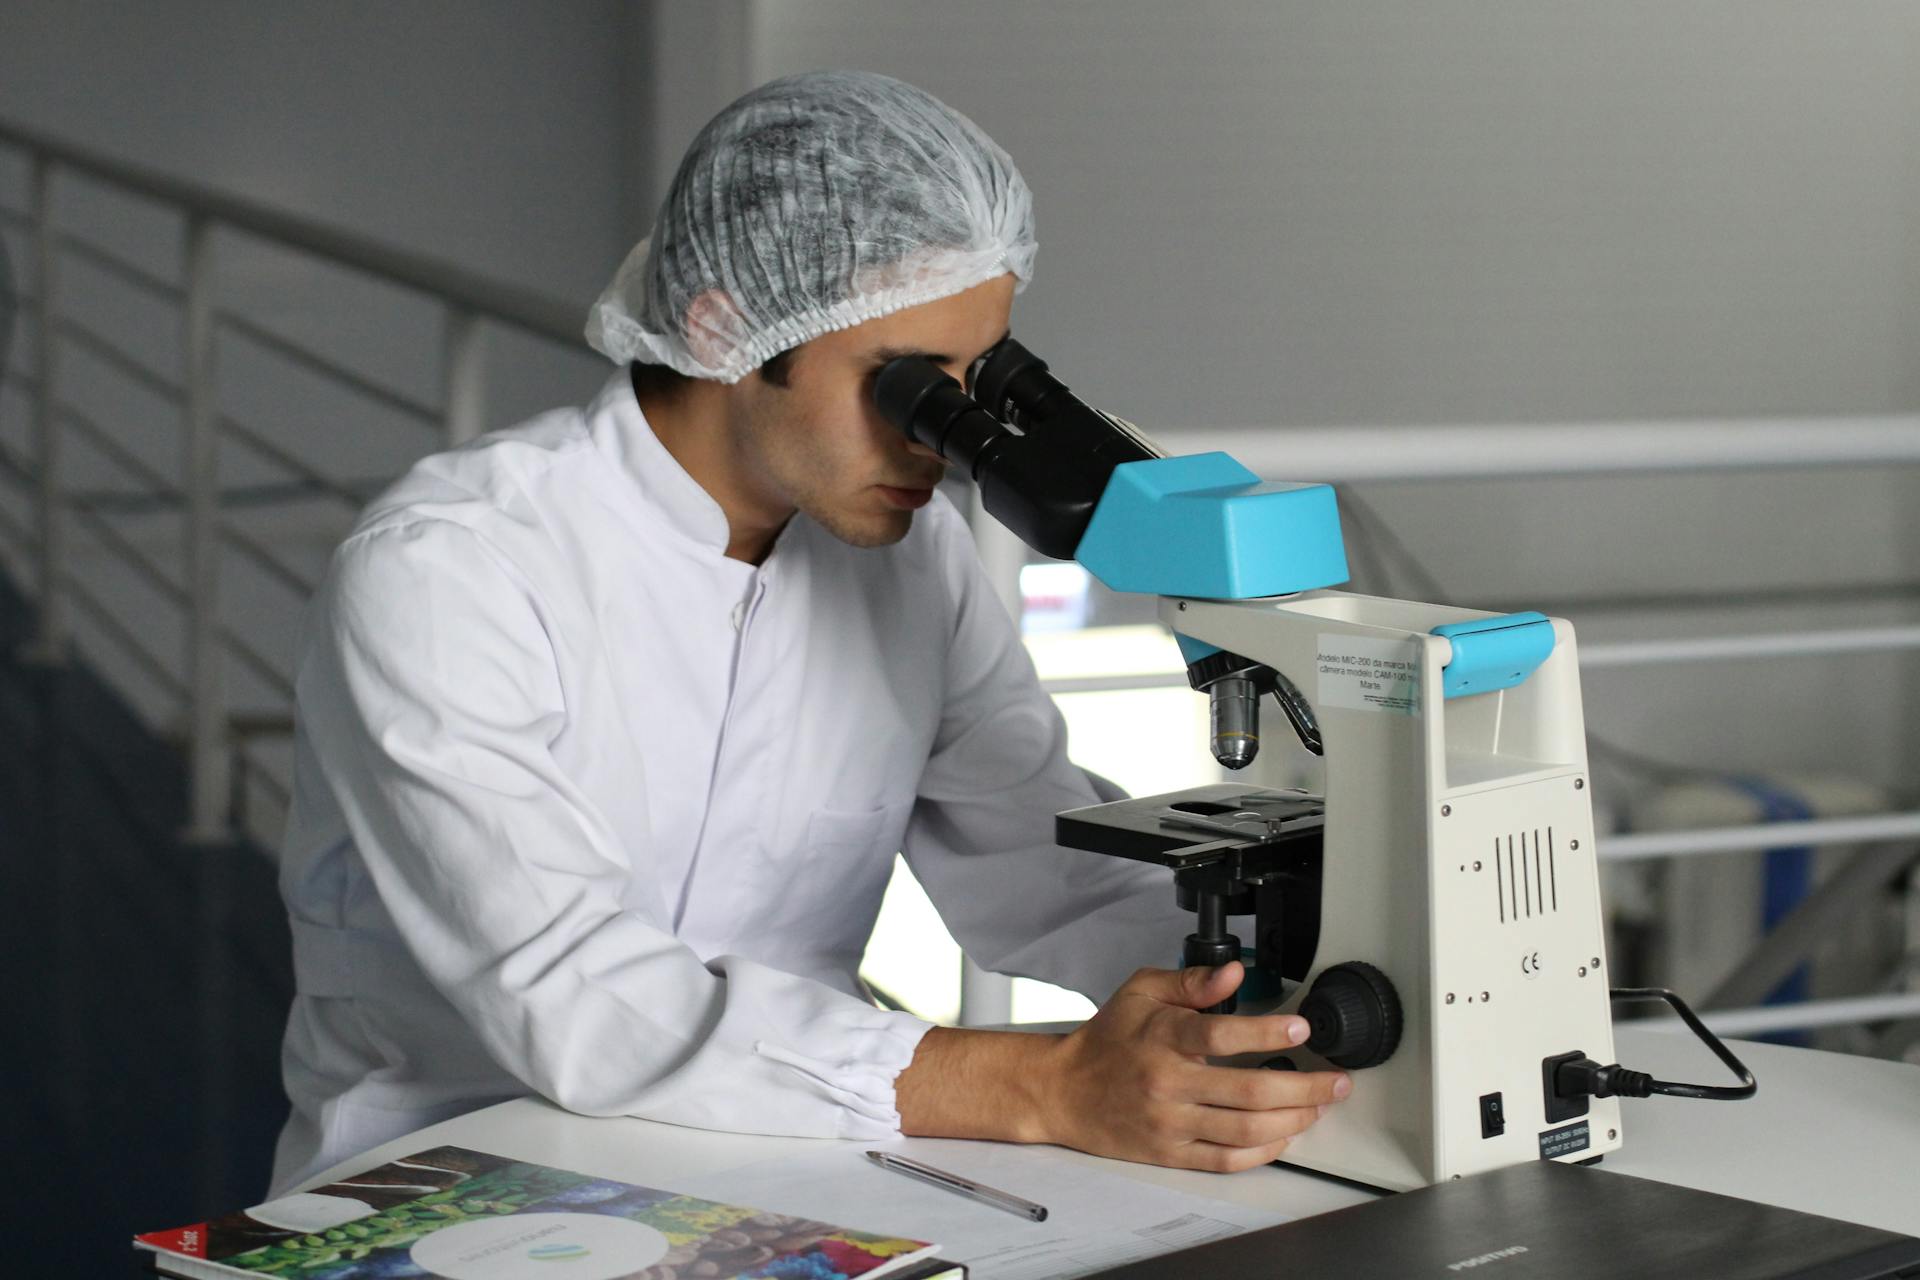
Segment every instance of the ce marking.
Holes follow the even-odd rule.
[[[1519,968],[1525,977],[1530,978],[1538,976],[1542,971],[1542,964],[1540,952],[1536,951],[1522,955]]]

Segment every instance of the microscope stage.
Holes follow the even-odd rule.
[[[1208,865],[1249,851],[1273,847],[1304,838],[1318,839],[1324,826],[1324,800],[1304,791],[1252,787],[1238,784],[1216,784],[1068,810],[1056,815],[1056,842],[1064,846],[1163,865],[1178,870]]]

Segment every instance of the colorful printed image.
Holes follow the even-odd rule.
[[[652,1265],[631,1274],[634,1280],[708,1280],[731,1276],[755,1280],[852,1280],[925,1247],[924,1242],[866,1234],[815,1221],[719,1203],[454,1148],[441,1148],[398,1161],[320,1191],[362,1203],[384,1202],[376,1213],[308,1234],[282,1230],[242,1214],[205,1225],[205,1255],[242,1275],[297,1276],[307,1280],[393,1280],[434,1275],[413,1260],[411,1247],[421,1239],[453,1225],[522,1214],[588,1214],[619,1218],[650,1227],[666,1238],[667,1250]],[[590,1250],[560,1238],[527,1249],[528,1261],[559,1263],[585,1260]]]
[[[894,1257],[920,1249],[921,1243],[842,1230],[826,1223],[681,1196],[648,1199],[622,1184],[596,1181],[580,1185],[528,1210],[610,1213],[654,1227],[666,1236],[671,1247],[659,1262],[637,1275],[645,1280],[679,1280],[683,1277],[739,1276],[775,1280],[848,1280],[866,1274]]]
[[[508,1159],[451,1146],[425,1151],[315,1189],[306,1196],[324,1196],[364,1205],[375,1211],[385,1211],[464,1182],[474,1176],[512,1164]],[[255,1216],[259,1212],[271,1216],[271,1204],[229,1214],[204,1224],[204,1251],[198,1255],[219,1262],[256,1248],[308,1234]]]

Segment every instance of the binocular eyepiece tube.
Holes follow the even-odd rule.
[[[976,482],[984,508],[1035,550],[1057,559],[1071,559],[1116,466],[1161,457],[1160,452],[1131,426],[1082,402],[1031,351],[1007,337],[973,363],[964,388],[925,357],[905,355],[886,364],[875,379],[874,398],[881,415],[909,438],[963,469]],[[1260,697],[1273,692],[1304,747],[1317,755],[1322,749],[1317,721],[1301,692],[1276,671],[1235,655],[1217,652],[1189,668],[1191,686],[1210,695],[1213,755],[1227,769],[1244,768],[1259,754]]]
[[[1035,355],[1009,337],[988,351],[970,368],[965,389],[923,356],[905,356],[885,364],[876,380],[873,397],[883,417],[909,437],[967,472],[978,486],[984,507],[1028,545],[1052,558],[1071,559],[1115,466],[1160,455],[1135,431],[1079,400]]]

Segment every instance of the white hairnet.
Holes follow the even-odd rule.
[[[822,70],[774,80],[734,102],[703,128],[680,165],[651,234],[632,251],[589,315],[587,341],[617,363],[660,363],[692,377],[735,382],[773,356],[827,332],[962,291],[1009,271],[1024,288],[1036,253],[1030,192],[1008,155],[971,122],[921,90],[880,74]]]

